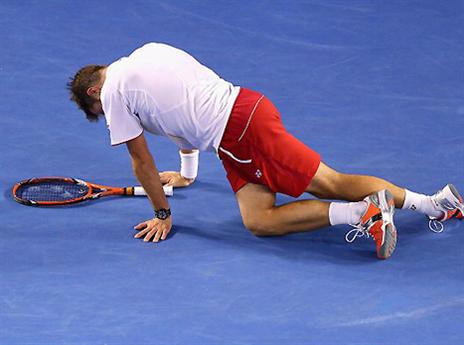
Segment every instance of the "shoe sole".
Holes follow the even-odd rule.
[[[394,251],[396,247],[397,241],[397,231],[395,226],[393,220],[395,209],[394,197],[387,189],[379,193],[379,203],[378,207],[380,208],[382,215],[383,223],[382,227],[384,232],[384,242],[382,246],[378,249],[377,253],[378,259],[386,259],[390,257]]]

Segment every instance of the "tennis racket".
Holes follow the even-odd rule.
[[[88,200],[92,200],[107,196],[143,196],[147,194],[141,186],[124,187],[122,188],[105,186],[91,183],[79,179],[66,177],[43,177],[41,178],[34,178],[21,181],[14,186],[12,192],[15,200],[20,203],[31,206],[52,206],[72,204]],[[173,186],[163,186],[164,191],[166,196],[173,196]]]

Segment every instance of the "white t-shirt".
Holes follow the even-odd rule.
[[[107,69],[105,82],[101,91],[101,102],[109,130],[112,145],[121,144],[137,137],[145,130],[154,134],[167,136],[183,149],[195,148],[205,151],[217,151],[233,106],[240,88],[222,79],[210,69],[204,66],[184,51],[160,43],[149,43],[133,52],[129,57],[124,57],[113,63]]]

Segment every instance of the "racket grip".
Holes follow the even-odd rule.
[[[133,186],[133,195],[138,196],[146,196],[147,194],[143,188],[144,187],[139,186],[135,186],[134,188]],[[165,186],[167,185],[163,186],[163,189],[166,196],[172,196],[173,194],[173,187],[171,186]]]

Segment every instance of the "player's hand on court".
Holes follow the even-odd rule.
[[[172,185],[174,187],[184,187],[188,186],[195,181],[193,180],[195,179],[189,179],[184,177],[179,173],[181,172],[171,171],[164,171],[166,172],[161,172],[159,173],[160,179],[162,184]]]
[[[167,219],[163,220],[156,218],[151,219],[137,225],[133,229],[140,231],[133,238],[139,238],[143,237],[145,242],[151,241],[154,242],[159,242],[160,239],[164,241],[167,237],[172,227],[172,218],[170,215]]]

